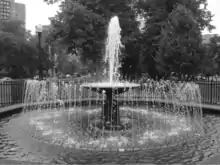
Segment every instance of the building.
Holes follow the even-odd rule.
[[[26,18],[26,8],[25,4],[20,3],[16,3],[16,2],[12,4],[11,19],[18,20],[22,21],[24,24],[25,26]]]
[[[51,30],[51,25],[43,25],[42,28],[42,45],[44,46],[46,44],[46,40]]]
[[[203,44],[209,44],[211,39],[212,38],[216,36],[220,36],[217,34],[206,34],[202,36],[203,42]],[[219,44],[220,44],[220,42],[216,43]]]
[[[0,0],[0,20],[9,20],[13,19],[14,20],[19,20],[23,22],[25,26],[26,18],[26,9],[25,4],[20,3],[16,3],[15,0]]]
[[[14,2],[14,0],[0,0],[0,20],[10,20],[11,18],[12,10]]]
[[[204,45],[205,44],[209,44],[210,43],[210,39],[216,35],[217,34],[206,34],[202,36],[203,40]]]

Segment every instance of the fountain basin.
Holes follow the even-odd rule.
[[[121,130],[125,129],[126,127],[125,125],[121,124],[120,115],[119,109],[118,102],[116,99],[115,95],[128,91],[130,89],[136,88],[140,86],[139,84],[131,83],[127,83],[129,82],[124,83],[116,82],[112,83],[106,82],[108,83],[102,82],[104,83],[96,83],[82,84],[81,86],[82,88],[86,88],[96,92],[105,94],[106,95],[102,110],[101,120],[100,126],[105,129],[118,131]]]
[[[86,83],[81,85],[80,87],[90,89],[93,91],[101,93],[104,91],[106,92],[110,91],[114,91],[116,93],[114,94],[119,94],[124,92],[130,89],[136,88],[140,87],[140,84],[125,82],[126,83],[118,82],[111,83],[109,82],[102,82],[98,83]]]
[[[205,128],[206,132],[207,132],[203,138],[199,138],[195,141],[187,141],[184,146],[178,141],[175,142],[180,144],[172,147],[170,142],[168,146],[164,144],[162,148],[160,145],[140,145],[144,148],[142,150],[130,152],[127,148],[124,152],[109,152],[109,149],[99,151],[98,148],[96,150],[92,148],[89,151],[77,149],[63,147],[58,145],[50,144],[46,144],[41,140],[35,140],[26,133],[28,132],[21,131],[21,123],[24,123],[23,118],[19,114],[3,118],[1,115],[0,127],[2,128],[0,134],[0,140],[2,144],[0,144],[6,148],[0,148],[0,154],[2,158],[6,158],[12,160],[20,160],[17,162],[12,163],[15,164],[24,164],[19,162],[23,160],[30,161],[34,161],[39,162],[35,164],[41,164],[49,162],[53,159],[58,160],[63,160],[63,163],[59,164],[79,164],[83,161],[87,160],[88,162],[93,161],[91,164],[102,164],[107,163],[111,164],[113,159],[119,165],[123,160],[127,164],[151,164],[149,163],[156,164],[164,163],[171,164],[186,164],[186,162],[189,164],[198,164],[206,160],[214,155],[218,154],[217,150],[220,146],[218,138],[219,136],[219,132],[220,116],[209,109],[210,113],[204,115]],[[15,143],[20,147],[12,152],[11,153],[12,143]],[[23,125],[28,129],[27,123]],[[216,144],[213,146],[213,139]],[[4,162],[1,158],[1,161],[0,162],[4,164]],[[210,163],[211,162],[205,164],[214,164],[214,162]],[[32,164],[31,162],[28,162],[27,165]],[[77,158],[77,162],[73,161]],[[28,121],[30,119],[24,118]],[[18,124],[15,120],[20,122]],[[10,136],[13,139],[9,139]],[[22,141],[19,144],[18,141]],[[31,154],[27,154],[29,151]],[[7,128],[10,126],[11,129]],[[24,155],[22,158],[22,153]],[[219,160],[215,162],[216,164]]]

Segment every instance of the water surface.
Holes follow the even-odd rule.
[[[64,163],[68,164],[81,163],[96,163],[94,164],[103,163],[139,163],[170,164],[174,163],[195,164],[208,158],[217,153],[220,145],[219,141],[220,135],[220,116],[217,114],[204,114],[204,124],[205,134],[203,137],[199,137],[195,140],[189,140],[189,141],[175,146],[163,148],[147,149],[142,150],[138,151],[122,152],[111,152],[91,151],[79,150],[81,149],[65,148],[61,146],[45,143],[45,141],[35,139],[33,136],[33,131],[30,135],[23,129],[18,128],[23,121],[24,114],[21,113],[3,118],[0,122],[0,158],[6,158],[11,160],[26,161],[38,162],[45,163]],[[14,121],[20,122],[21,122],[15,125]]]

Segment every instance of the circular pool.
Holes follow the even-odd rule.
[[[100,108],[86,109],[85,107],[83,111],[76,107],[76,108],[45,110],[32,111],[24,113],[18,113],[1,118],[0,127],[0,142],[0,158],[8,159],[12,160],[37,162],[46,163],[60,163],[64,164],[85,163],[89,164],[112,163],[142,163],[165,164],[179,163],[190,164],[195,164],[202,161],[215,154],[218,153],[220,133],[219,134],[220,124],[220,118],[219,114],[207,113],[203,113],[204,133],[202,136],[191,136],[190,128],[185,119],[176,120],[175,116],[168,115],[170,123],[163,122],[163,113],[156,110],[150,111],[144,108],[138,107],[138,113],[141,113],[142,118],[139,118],[140,123],[147,123],[148,127],[143,127],[139,130],[134,127],[131,129],[128,125],[128,129],[122,133],[115,132],[115,136],[120,138],[108,137],[108,131],[102,131],[93,124],[96,120],[92,118],[100,113]],[[123,122],[129,124],[131,116],[129,116],[131,110],[127,107],[121,107],[121,112]],[[90,123],[91,126],[86,125],[85,128],[91,128],[85,130],[83,135],[76,131],[81,130],[86,123]],[[72,119],[77,116],[81,116],[81,120],[84,124],[75,122],[78,120]],[[133,125],[135,127],[135,117],[137,113],[133,108]],[[136,131],[137,137],[133,137],[131,131]],[[90,113],[89,120],[94,122],[88,122],[88,113]],[[154,132],[148,130],[153,127]],[[156,129],[162,126],[163,124],[163,129]],[[91,135],[96,135],[96,137],[91,138]],[[106,137],[104,141],[100,138]],[[114,150],[114,148],[119,148],[119,150]],[[151,121],[155,121],[153,125]],[[131,144],[135,144],[136,148]],[[121,145],[116,147],[113,145]],[[75,115],[79,113],[82,115]]]

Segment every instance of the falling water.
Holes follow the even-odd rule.
[[[108,72],[109,80],[110,83],[113,83],[113,81],[117,81],[119,77],[118,68],[119,70],[120,64],[119,58],[120,50],[121,46],[122,48],[121,39],[121,34],[120,36],[121,29],[119,24],[119,20],[117,16],[113,16],[115,17],[112,17],[109,23],[108,30],[108,36],[106,44],[105,62],[109,64]]]
[[[169,81],[160,81],[146,80],[139,89],[139,84],[131,83],[118,83],[119,77],[118,70],[120,66],[119,56],[121,44],[120,28],[118,17],[114,16],[110,21],[108,31],[108,36],[106,46],[106,52],[105,61],[109,63],[108,70],[109,81],[100,83],[90,83],[81,80],[75,81],[58,80],[40,81],[27,80],[25,99],[26,106],[24,115],[26,119],[25,126],[30,125],[29,131],[32,136],[52,144],[73,148],[80,148],[92,150],[110,150],[114,149],[122,151],[129,150],[159,147],[163,145],[166,146],[180,143],[180,141],[191,140],[191,138],[196,137],[203,133],[202,122],[202,111],[200,106],[201,102],[201,96],[199,86],[193,83],[177,83]],[[119,117],[115,115],[115,118],[121,122],[111,122],[114,115],[109,110],[114,111],[118,110]],[[29,116],[25,116],[26,114],[30,114]]]
[[[101,150],[103,149],[108,150],[111,148],[122,149],[145,148],[157,147],[159,145],[172,145],[184,139],[189,140],[194,137],[203,132],[202,123],[202,108],[196,105],[201,103],[201,97],[198,85],[191,83],[175,83],[168,81],[155,81],[149,80],[144,83],[140,92],[135,92],[131,89],[127,92],[120,94],[119,99],[123,106],[120,107],[121,118],[121,122],[125,124],[125,129],[122,131],[110,131],[99,128],[101,109],[100,104],[104,104],[104,95],[97,92],[92,92],[92,90],[80,90],[80,85],[73,82],[65,82],[62,80],[52,82],[29,80],[26,85],[25,104],[26,103],[24,117],[26,118],[24,122],[29,133],[33,136],[44,141],[47,137],[49,143],[56,144],[62,143],[69,147]]]

